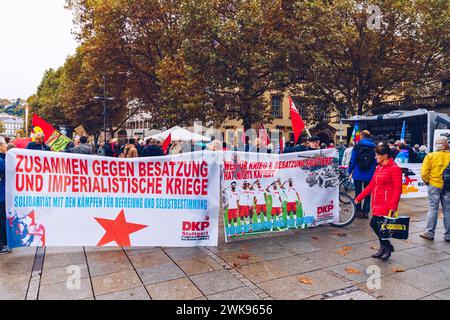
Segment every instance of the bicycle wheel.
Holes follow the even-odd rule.
[[[330,224],[336,227],[344,227],[352,223],[354,220],[356,216],[356,205],[352,197],[346,193],[339,192],[339,216],[338,220]]]

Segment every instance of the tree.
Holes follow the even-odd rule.
[[[263,120],[272,120],[271,113],[263,96],[268,91],[283,91],[290,85],[302,80],[308,65],[308,57],[306,53],[292,55],[292,45],[287,33],[289,27],[286,23],[285,14],[282,1],[274,0],[268,1],[216,0],[186,1],[185,10],[186,17],[183,29],[186,39],[183,46],[189,64],[193,67],[194,73],[204,83],[209,102],[214,106],[214,110],[227,118],[242,120],[245,130],[249,129],[253,123]],[[296,72],[290,72],[289,68],[295,59]],[[302,50],[302,44],[298,44],[296,50]]]
[[[119,129],[127,111],[127,99],[125,95],[126,81],[126,75],[115,72],[111,72],[107,73],[101,69],[97,69],[91,65],[83,44],[77,50],[76,54],[68,58],[63,68],[61,86],[60,90],[61,92],[60,98],[64,107],[63,111],[66,117],[71,120],[73,126],[83,125],[87,132],[95,136],[96,140],[103,130],[103,102],[95,101],[94,96],[103,96],[103,91],[104,85],[103,76],[105,73],[107,80],[107,96],[115,99],[107,102],[107,125],[111,134]]]
[[[77,24],[79,28],[78,39],[84,43],[86,58],[92,66],[104,70],[109,70],[116,73],[122,72],[126,74],[126,96],[137,106],[135,113],[142,108],[151,113],[155,127],[159,127],[188,124],[194,119],[204,120],[207,113],[201,99],[196,98],[203,93],[194,78],[188,76],[190,69],[185,64],[181,46],[184,39],[180,33],[181,5],[183,0],[96,1],[68,0],[67,5],[78,13]]]
[[[341,114],[354,115],[369,111],[373,102],[378,101],[390,94],[412,92],[442,79],[449,68],[447,51],[449,41],[448,24],[449,26],[448,2],[444,0],[390,1],[370,1],[371,5],[378,5],[381,11],[379,28],[368,28],[374,22],[366,11],[369,5],[369,1],[340,0],[331,1],[312,0],[310,1],[298,1],[293,6],[293,20],[309,16],[308,20],[313,22],[309,26],[316,40],[314,64],[308,73],[305,86],[297,87],[296,93],[330,106]],[[311,108],[318,108],[313,103]]]
[[[35,94],[28,98],[28,103],[30,106],[30,113],[36,113],[47,121],[54,124],[67,124],[71,121],[65,116],[60,95],[61,77],[64,69],[61,66],[58,70],[50,69],[46,70]]]
[[[188,0],[95,1],[69,0],[66,4],[78,12],[78,37],[85,45],[92,65],[104,64],[110,68],[121,69],[127,72],[128,85],[127,90],[129,98],[134,98],[151,114],[157,127],[190,124],[196,120],[218,125],[226,118],[243,120],[245,128],[249,128],[252,122],[272,118],[262,97],[265,92],[272,90],[283,90],[294,78],[298,81],[304,75],[298,71],[293,78],[287,69],[289,59],[303,60],[303,56],[292,56],[286,36],[283,7],[280,0],[263,1],[259,0],[246,1],[238,0]]]

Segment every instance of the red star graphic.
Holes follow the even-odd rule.
[[[107,231],[97,245],[98,246],[103,246],[113,241],[117,243],[117,245],[126,247],[131,246],[131,243],[129,235],[149,226],[131,223],[128,223],[125,218],[124,210],[122,210],[116,218],[115,220],[111,220],[99,218],[95,218],[98,223]]]

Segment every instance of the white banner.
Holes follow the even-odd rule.
[[[11,247],[30,246],[175,246],[179,247],[198,246],[216,246],[218,242],[218,232],[221,153],[201,152],[154,158],[121,159],[17,149],[13,149],[8,152],[6,162],[6,203],[8,222],[8,243]]]
[[[420,172],[422,164],[418,163],[418,164],[414,163],[406,164],[408,163],[403,163],[398,165],[402,168],[403,175],[402,192],[401,198],[419,198],[428,196],[427,187],[423,181],[421,177]]]
[[[289,229],[298,229],[315,226],[332,222],[339,218],[339,180],[335,169],[338,165],[337,153],[335,149],[278,155],[236,152],[225,152],[224,157],[224,170],[222,188],[224,207],[224,223],[226,242],[235,238],[263,233],[285,231]]]

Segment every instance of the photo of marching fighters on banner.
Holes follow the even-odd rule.
[[[327,150],[311,151],[295,154],[286,154],[278,157],[271,155],[251,154],[226,152],[224,156],[225,163],[222,190],[224,213],[224,222],[226,242],[234,239],[263,233],[280,232],[317,226],[321,224],[332,223],[338,218],[339,212],[338,198],[339,188],[339,181],[334,167],[336,163],[336,152],[332,149]],[[302,199],[309,199],[305,203]]]

